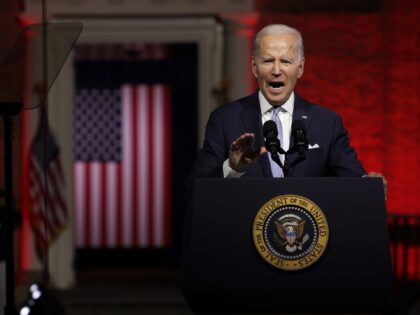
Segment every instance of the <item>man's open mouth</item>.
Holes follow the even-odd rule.
[[[282,82],[270,82],[268,83],[271,88],[278,89],[284,86],[285,84]]]

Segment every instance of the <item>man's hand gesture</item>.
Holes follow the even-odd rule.
[[[255,135],[252,133],[245,133],[235,140],[231,145],[229,153],[229,165],[234,171],[239,172],[245,172],[246,168],[251,164],[255,162],[261,155],[267,152],[266,147],[261,147],[254,151],[253,152],[252,146],[254,141]]]

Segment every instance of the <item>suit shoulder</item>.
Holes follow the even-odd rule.
[[[331,119],[334,119],[341,116],[338,113],[333,110],[322,105],[316,104],[309,101],[301,98],[300,100],[308,109],[313,115],[315,115]]]
[[[214,114],[223,116],[233,114],[237,114],[241,111],[248,108],[254,109],[259,111],[259,103],[257,94],[253,94],[233,101],[225,104],[219,107],[212,111]]]
[[[328,117],[335,118],[339,116],[340,115],[336,112],[326,107],[320,105],[314,104],[313,107],[314,112],[321,114],[319,115],[324,115]]]

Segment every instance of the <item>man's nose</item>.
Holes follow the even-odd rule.
[[[279,62],[274,62],[273,65],[272,70],[272,74],[277,76],[280,75],[281,75],[281,66]]]

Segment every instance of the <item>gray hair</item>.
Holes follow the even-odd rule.
[[[287,33],[294,34],[296,37],[297,41],[298,55],[299,61],[302,61],[304,54],[304,48],[302,36],[300,32],[296,29],[282,24],[273,24],[265,27],[260,30],[256,35],[254,39],[253,48],[253,59],[257,56],[260,48],[260,44],[261,38],[267,35],[279,35]]]

